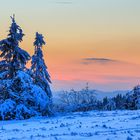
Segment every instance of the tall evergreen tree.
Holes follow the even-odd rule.
[[[33,78],[35,83],[41,87],[47,94],[50,99],[52,96],[52,94],[50,88],[49,83],[51,83],[50,76],[47,70],[47,66],[45,64],[43,56],[42,47],[44,44],[45,46],[45,43],[43,35],[38,33],[37,31],[34,44],[35,48],[35,51],[33,57],[32,55],[32,60],[31,65],[32,63],[31,70],[33,74]]]
[[[12,23],[10,27],[8,37],[5,39],[0,41],[0,52],[1,50],[0,58],[1,56],[3,60],[0,63],[0,79],[11,78],[13,78],[18,70],[24,70],[25,66],[27,62],[30,58],[30,55],[25,51],[19,47],[19,42],[21,42],[24,35],[22,30],[19,25],[17,25],[15,21],[15,17],[14,14],[12,18],[11,16],[12,22]]]
[[[133,96],[134,104],[135,104],[134,109],[140,109],[140,85],[139,85],[135,87],[134,87],[133,91],[134,90]]]

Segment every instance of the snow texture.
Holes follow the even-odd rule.
[[[127,111],[123,110],[125,111],[93,111],[87,112],[73,113],[61,116],[54,117],[48,118],[47,117],[43,118],[32,118],[28,120],[16,121],[1,121],[0,124],[0,139],[3,140],[9,140],[7,139],[14,140],[32,140],[30,139],[37,140],[98,140],[96,139],[105,140],[139,140],[140,138],[140,110],[134,111]]]

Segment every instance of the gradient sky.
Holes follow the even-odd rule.
[[[5,38],[11,21],[9,17],[14,13],[16,16],[16,20],[23,30],[26,35],[21,46],[32,55],[34,50],[33,43],[36,30],[37,31],[43,34],[47,42],[47,46],[44,46],[44,57],[53,81],[52,88],[58,90],[84,87],[86,82],[89,82],[89,87],[96,89],[107,90],[130,89],[135,85],[140,83],[140,0],[0,0],[0,39]]]

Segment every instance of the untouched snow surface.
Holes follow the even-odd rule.
[[[100,111],[102,112],[97,111],[85,112],[73,113],[61,116],[57,116],[49,118],[33,118],[28,120],[18,121],[1,121],[0,124],[0,140],[31,140],[29,139],[38,140],[91,140],[140,140],[140,110],[136,111]]]

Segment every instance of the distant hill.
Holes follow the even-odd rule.
[[[110,91],[106,91],[96,90],[94,91],[95,93],[97,98],[100,99],[101,99],[107,96],[108,97],[112,97],[117,95],[118,94],[122,94],[123,95],[129,92],[129,90],[122,90]]]
[[[97,98],[97,99],[101,99],[107,96],[108,97],[112,97],[117,95],[118,94],[122,94],[123,95],[131,91],[127,90],[123,90],[109,91],[96,90],[92,90],[90,91],[94,91],[93,92]],[[53,94],[54,98],[56,98],[61,94],[64,92],[62,91],[54,91]]]

